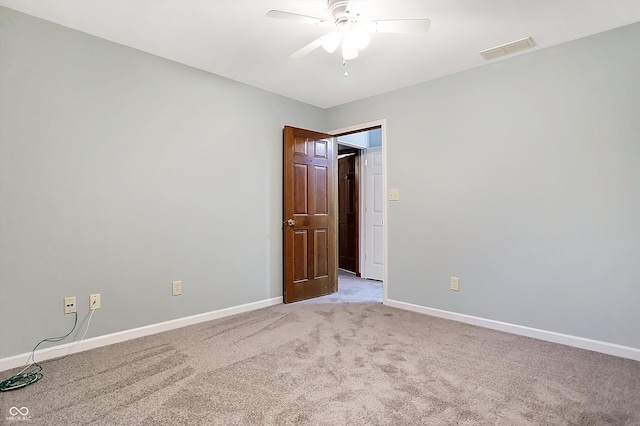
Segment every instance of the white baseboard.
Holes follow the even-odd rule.
[[[36,351],[34,356],[38,362],[109,345],[171,330],[255,310],[283,303],[283,297],[276,297],[259,301],[177,319],[96,337],[77,342],[73,342]],[[2,371],[25,366],[28,362],[31,352],[0,359],[0,371]]]
[[[458,313],[388,299],[383,303],[388,306],[455,321],[529,337],[588,350],[630,359],[640,361],[640,349],[569,335],[502,322]]]

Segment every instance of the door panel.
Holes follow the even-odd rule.
[[[328,141],[318,140],[314,145],[315,150],[314,148],[315,156],[317,158],[323,158],[328,159]]]
[[[334,198],[335,179],[334,174],[334,138],[330,135],[286,126],[284,130],[284,215],[283,220],[284,266],[284,302],[288,303],[332,293],[337,291],[336,216]]]
[[[329,199],[328,188],[328,172],[326,167],[314,166],[315,176],[315,182],[316,186],[314,196],[315,205],[314,212],[316,214],[328,214],[328,203]]]
[[[382,267],[383,259],[383,253],[382,249],[383,239],[383,227],[381,226],[373,225],[373,264],[377,266]]]
[[[308,167],[304,164],[293,164],[294,172],[294,184],[296,197],[294,199],[294,213],[303,215],[308,213],[308,194],[307,187],[308,183],[307,172]]]
[[[329,255],[328,250],[329,245],[328,238],[328,229],[316,229],[314,237],[314,253],[315,257],[314,261],[315,269],[314,279],[324,278],[328,276],[328,259]]]
[[[298,283],[309,280],[308,279],[307,252],[308,236],[307,230],[295,230],[293,243],[295,248],[293,250],[295,259],[294,264],[294,282]]]

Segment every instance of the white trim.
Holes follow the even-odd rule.
[[[381,119],[333,130],[326,132],[332,135],[360,130],[368,128],[380,126],[382,139],[382,152],[383,194],[383,253],[383,303],[386,304],[388,300],[387,296],[388,292],[388,267],[388,222],[387,171],[387,154],[386,119]]]
[[[534,338],[541,340],[589,350],[602,353],[630,359],[640,361],[640,348],[636,348],[559,333],[482,318],[408,303],[394,300],[387,300],[383,303],[388,306],[446,319],[474,325],[518,335]]]
[[[326,132],[332,135],[340,134],[359,131],[369,128],[386,125],[386,119],[379,119],[381,120],[376,120],[364,123],[353,125],[346,127],[333,130]]]
[[[340,138],[340,136],[336,136],[337,142],[340,145],[346,146],[357,149],[361,149],[360,150],[368,148],[368,146],[364,146],[348,141],[338,139]]]
[[[383,185],[383,238],[384,242],[383,247],[383,303],[387,303],[388,299],[388,232],[389,228],[388,215],[388,192],[387,153],[386,121],[387,120],[382,120],[381,130],[382,144],[382,157],[383,165],[382,163]]]
[[[358,191],[359,197],[358,201],[359,205],[359,251],[358,255],[359,259],[360,273],[361,278],[365,278],[367,275],[367,271],[365,259],[366,249],[366,192],[368,189],[366,183],[366,167],[365,163],[367,160],[367,151],[371,148],[366,148],[361,151],[360,163],[358,172],[360,179]]]
[[[282,296],[268,299],[195,315],[141,327],[105,335],[84,340],[80,342],[73,342],[36,351],[34,356],[38,362],[122,342],[171,330],[234,315],[284,303]],[[31,352],[0,359],[0,371],[2,371],[25,366],[30,357]]]

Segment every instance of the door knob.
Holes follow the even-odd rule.
[[[289,219],[288,218],[287,223],[290,226],[294,226],[295,224],[295,220],[293,219]]]

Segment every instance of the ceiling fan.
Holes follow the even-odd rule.
[[[266,17],[288,20],[323,27],[336,27],[333,31],[313,41],[292,54],[289,58],[300,58],[321,46],[329,53],[334,53],[342,43],[342,54],[344,62],[358,57],[358,51],[364,49],[369,43],[371,33],[426,33],[430,28],[430,19],[366,20],[357,13],[353,12],[350,8],[350,0],[326,0],[330,19],[325,19],[313,17],[277,10],[272,10],[267,13]]]

